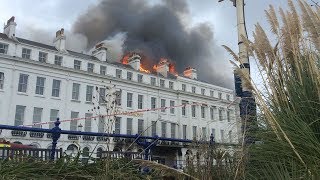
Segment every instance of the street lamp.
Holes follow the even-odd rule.
[[[250,87],[246,86],[247,83],[241,83],[247,81],[246,77],[239,77],[235,73],[236,96],[241,97],[240,104],[240,115],[242,122],[242,131],[244,138],[245,143],[248,144],[254,143],[254,139],[247,135],[247,132],[253,129],[254,122],[256,119],[256,106],[254,98]],[[248,38],[246,29],[244,11],[244,0],[230,0],[237,9],[237,22],[238,38],[239,54],[240,68],[242,72],[250,78],[250,66],[247,47],[243,42],[243,38],[247,39]],[[219,3],[225,0],[218,0]],[[240,79],[240,84],[239,82]]]

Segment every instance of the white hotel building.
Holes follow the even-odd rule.
[[[137,134],[146,130],[143,135],[148,136],[159,135],[157,136],[185,139],[204,139],[208,140],[212,132],[217,143],[238,144],[238,124],[236,107],[238,104],[234,103],[234,91],[198,80],[195,69],[189,68],[182,75],[174,76],[168,72],[169,68],[167,63],[160,64],[157,73],[145,73],[139,71],[139,58],[133,58],[127,66],[120,63],[108,62],[108,51],[103,44],[98,44],[92,54],[85,54],[68,50],[65,46],[66,37],[63,30],[58,31],[54,40],[54,46],[44,44],[16,37],[15,32],[16,24],[12,17],[4,27],[4,32],[0,34],[0,124],[9,125],[25,125],[42,122],[53,121],[58,117],[62,120],[71,118],[95,116],[97,111],[91,111],[94,106],[92,102],[97,87],[99,92],[103,95],[109,82],[114,85],[117,90],[122,90],[117,100],[117,104],[122,111],[132,111],[151,108],[174,106],[186,103],[197,103],[201,104],[156,111],[145,112],[140,116],[119,115],[113,128],[113,133],[128,134]],[[46,134],[3,130],[0,136],[12,142],[19,142],[23,144],[29,144],[39,148],[48,148],[52,141]],[[58,142],[58,148],[69,149],[76,147],[82,150],[91,151],[98,144],[96,151],[106,150],[104,138],[84,137],[78,137],[62,135]],[[83,126],[82,131],[105,132],[104,119],[84,120],[61,123],[60,128],[64,130],[78,130],[79,124]],[[154,153],[160,155],[164,152],[169,156],[171,148],[176,157],[183,157],[188,147],[180,145],[171,145],[158,143]],[[112,140],[110,145],[111,149],[116,148],[126,150],[126,140],[121,143]],[[137,151],[140,147],[135,145],[129,150]],[[48,128],[53,126],[46,124],[38,127]]]

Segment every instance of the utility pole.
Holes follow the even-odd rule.
[[[251,89],[243,84],[245,77],[240,77],[235,73],[235,85],[236,95],[241,98],[240,105],[241,128],[245,144],[251,144],[255,142],[250,133],[255,129],[256,125],[256,105]],[[248,38],[246,28],[245,22],[244,7],[244,0],[230,0],[236,8],[237,12],[237,21],[238,39],[239,55],[240,67],[243,74],[247,74],[250,79],[250,66],[247,47],[243,42],[243,38]],[[221,2],[225,0],[220,0],[217,2]]]

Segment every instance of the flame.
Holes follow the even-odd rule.
[[[122,64],[128,64],[129,58],[135,53],[127,53],[122,59],[122,61],[121,59]],[[140,68],[138,69],[142,72],[148,73],[152,73],[150,71],[145,68],[144,68],[142,63],[140,63]]]

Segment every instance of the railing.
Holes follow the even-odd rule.
[[[5,159],[17,161],[31,160],[29,159],[44,161],[50,160],[50,156],[52,151],[52,149],[48,149],[28,148],[20,148],[4,147],[0,147],[0,159],[5,160]],[[62,148],[58,149],[55,149],[55,159],[61,158],[62,156]]]
[[[120,134],[104,133],[88,132],[74,131],[62,130],[59,128],[60,122],[58,117],[55,123],[55,127],[51,129],[34,128],[30,127],[20,126],[0,125],[0,129],[13,130],[13,135],[21,136],[25,137],[28,131],[32,132],[32,137],[43,137],[43,133],[47,133],[46,137],[52,139],[52,148],[50,154],[50,159],[53,160],[57,157],[60,157],[56,153],[56,144],[59,139],[61,134],[68,134],[68,139],[78,139],[82,135],[83,140],[90,141],[94,140],[94,137],[97,137],[97,141],[109,141],[110,136],[115,140],[125,138],[127,143],[131,143],[134,142],[143,147],[145,152],[144,159],[149,159],[149,154],[151,149],[156,146],[158,141],[165,142],[172,142],[167,144],[172,144],[176,145],[180,143],[184,145],[192,142],[192,140],[186,139],[181,139],[169,138],[154,136],[141,136],[137,134],[136,135]],[[214,137],[210,138],[210,143],[214,143],[213,138]],[[33,133],[37,131],[39,133]],[[31,132],[30,135],[31,137]]]

